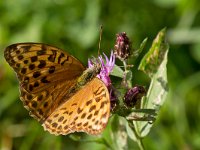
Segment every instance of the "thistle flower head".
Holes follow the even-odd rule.
[[[127,91],[124,97],[124,103],[125,103],[127,107],[134,107],[141,99],[146,93],[146,91],[144,87],[142,86],[136,85],[138,86],[136,86],[132,88]]]
[[[117,36],[116,39],[116,43],[114,47],[114,53],[116,56],[118,58],[123,61],[124,60],[125,60],[130,56],[131,44],[128,37],[125,32],[123,32],[116,35]]]
[[[96,63],[100,62],[101,66],[101,68],[100,73],[96,76],[104,82],[107,87],[109,87],[111,85],[111,81],[109,75],[112,71],[114,67],[115,63],[115,56],[111,50],[110,60],[103,52],[104,59],[103,58],[101,55],[99,56],[97,61],[99,61]],[[93,67],[95,62],[89,59],[88,62],[88,66],[89,68]],[[105,59],[105,62],[104,60]]]

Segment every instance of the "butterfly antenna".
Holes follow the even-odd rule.
[[[129,67],[130,67],[130,68],[135,66],[131,64],[126,66]],[[117,66],[123,68],[125,67],[123,66]]]
[[[100,25],[100,34],[99,39],[98,52],[98,57],[100,54],[101,43],[102,33],[103,29],[103,25]]]

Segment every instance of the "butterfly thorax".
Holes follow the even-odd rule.
[[[101,68],[100,67],[95,65],[95,66],[92,67],[85,70],[82,75],[78,78],[77,82],[77,86],[83,86],[88,82],[92,80],[93,78],[97,76],[97,74],[99,74]]]
[[[96,65],[92,67],[85,70],[80,77],[78,77],[76,84],[70,89],[65,94],[60,102],[61,103],[65,102],[66,101],[71,97],[78,91],[84,87],[87,83],[96,77],[99,73],[101,69],[102,68],[98,65]]]

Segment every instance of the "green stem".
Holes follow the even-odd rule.
[[[132,87],[132,81],[131,80],[133,79],[127,79],[127,73],[131,72],[130,71],[130,70],[127,64],[127,60],[123,60],[122,63],[123,61],[124,68],[123,81],[125,87],[129,89],[130,88]]]
[[[142,140],[142,139],[138,134],[133,123],[130,121],[128,121],[129,125],[134,133],[136,137],[137,141],[136,141],[140,150],[145,150]]]
[[[140,150],[145,150],[144,147],[143,143],[141,138],[137,140],[138,148],[139,146]]]
[[[127,70],[127,64],[125,60],[124,59],[123,63],[125,71],[124,72],[128,71]]]

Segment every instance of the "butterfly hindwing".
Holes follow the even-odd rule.
[[[56,135],[61,134],[65,135],[76,131],[81,132],[88,132],[86,133],[95,135],[101,133],[107,124],[110,113],[110,108],[109,93],[106,86],[105,85],[102,81],[97,78],[95,78],[90,82],[88,83],[80,90],[73,96],[54,111],[46,120],[43,124],[44,129],[49,131],[51,133]]]

